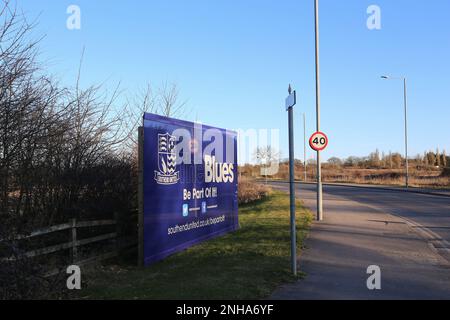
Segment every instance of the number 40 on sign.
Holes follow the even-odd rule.
[[[327,135],[322,132],[315,132],[311,137],[309,143],[311,148],[316,151],[322,151],[326,149],[329,141]]]

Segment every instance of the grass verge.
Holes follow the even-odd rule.
[[[289,196],[283,193],[274,192],[267,198],[252,204],[243,205],[240,209],[240,218],[241,230],[196,246],[147,268],[108,266],[94,269],[83,277],[84,287],[78,298],[87,299],[229,299],[258,299],[268,297],[279,285],[297,280],[290,272]],[[298,203],[298,248],[302,248],[312,217],[311,213]]]

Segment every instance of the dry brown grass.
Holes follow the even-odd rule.
[[[366,184],[380,185],[401,186],[405,185],[405,174],[404,169],[368,169],[344,167],[338,167],[325,164],[322,166],[323,181],[330,183],[343,183]],[[442,169],[431,167],[418,169],[413,166],[410,170],[410,184],[412,187],[431,188],[450,188],[450,168]],[[278,175],[270,178],[287,181],[289,177],[289,170],[287,164],[280,164]],[[242,173],[244,176],[258,178],[262,178],[259,174],[260,171],[258,167],[253,167],[247,166]],[[299,181],[304,181],[304,167],[298,164],[295,170],[295,179]],[[307,178],[309,182],[316,181],[316,169],[314,165],[307,168]]]
[[[355,169],[345,168],[341,169],[331,168],[323,168],[323,178],[325,182],[348,183],[383,185],[404,185],[405,181],[405,174],[404,170],[398,169]],[[412,169],[410,173],[410,185],[414,187],[437,188],[450,188],[450,177],[443,174],[441,170],[418,170]]]

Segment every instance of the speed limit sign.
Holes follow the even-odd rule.
[[[326,149],[329,141],[327,135],[322,132],[315,132],[311,137],[309,142],[312,149],[316,151],[322,151]]]

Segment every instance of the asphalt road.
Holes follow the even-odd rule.
[[[301,271],[306,274],[306,278],[298,283],[286,286],[276,291],[272,297],[276,299],[450,299],[450,197],[376,189],[339,186],[324,186],[324,208],[325,220],[314,224],[299,264]],[[297,184],[297,195],[314,213],[316,210],[316,185]],[[371,291],[367,289],[367,268],[371,265],[381,266],[383,286],[382,290]],[[275,188],[287,191],[289,186],[285,183],[270,183]]]

